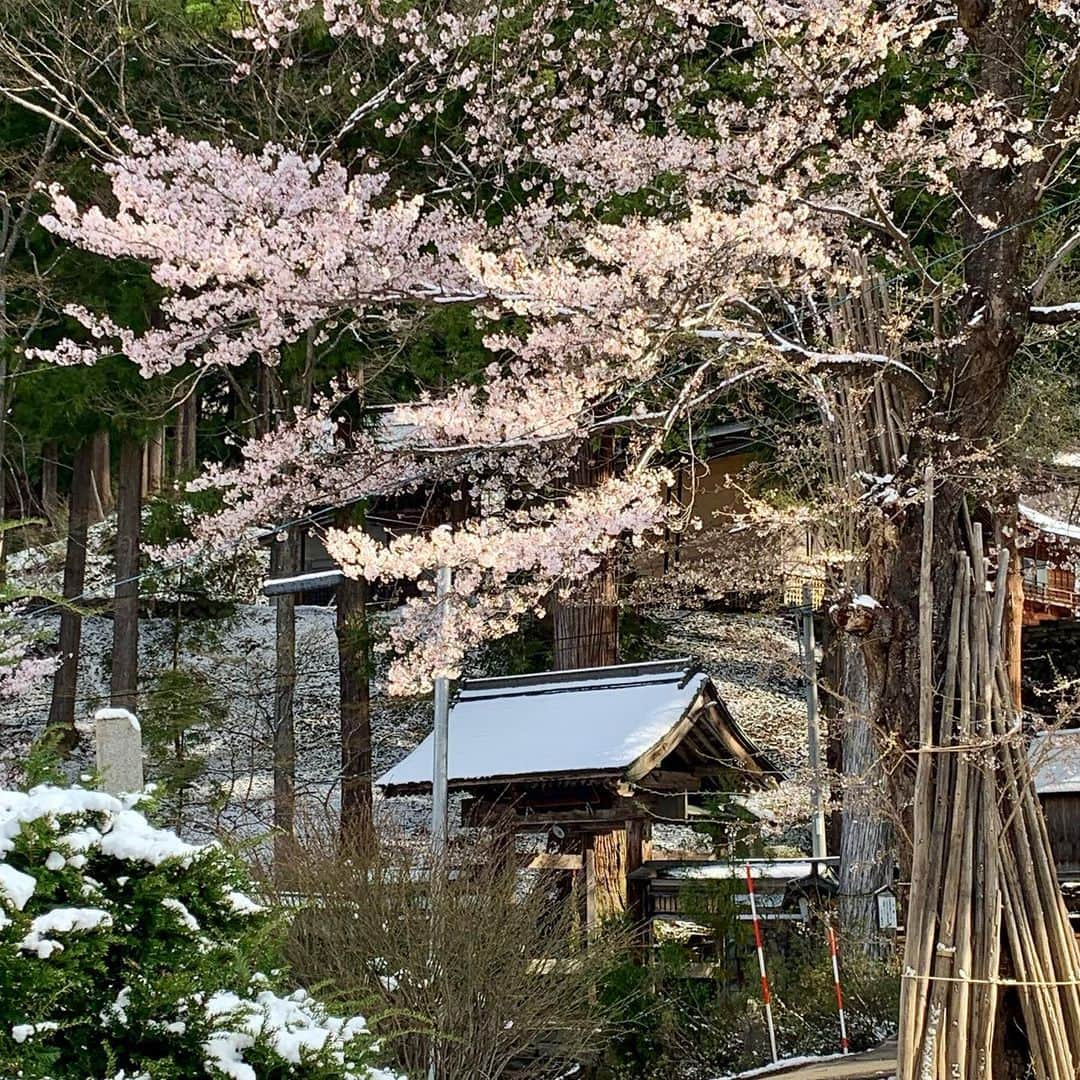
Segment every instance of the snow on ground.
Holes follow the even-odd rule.
[[[180,825],[183,833],[198,838],[222,833],[240,838],[264,834],[272,824],[272,757],[275,613],[269,605],[244,605],[228,618],[183,621],[178,650],[179,666],[194,668],[207,676],[214,704],[224,709],[225,719],[196,750],[207,756],[207,765]],[[333,609],[300,606],[297,610],[297,684],[294,702],[297,746],[297,797],[300,814],[336,809],[339,748],[337,649]],[[72,766],[72,779],[92,764],[93,744],[92,719],[95,708],[108,703],[112,619],[90,615],[83,620],[83,645],[76,696],[76,720],[84,739]],[[420,740],[430,727],[430,702],[374,697],[372,715],[375,772],[394,764]],[[45,684],[35,696],[0,704],[0,749],[15,757],[41,731],[48,712],[50,686]],[[172,664],[175,627],[169,618],[140,619],[140,683],[143,689]],[[53,612],[38,620],[46,631],[55,635],[60,617]],[[407,824],[416,808],[398,799],[398,814]],[[148,779],[155,778],[152,764],[147,770]]]
[[[841,1058],[846,1055],[837,1053],[823,1056],[802,1056],[781,1059],[774,1063],[718,1078],[718,1080],[748,1080],[803,1066],[816,1065]]]
[[[806,764],[806,710],[798,642],[791,617],[751,614],[721,614],[699,611],[678,613],[663,619],[668,635],[661,648],[670,655],[689,655],[700,661],[705,671],[712,677],[730,711],[747,735],[786,772],[794,773]]]
[[[239,605],[232,616],[182,622],[176,657],[181,667],[193,667],[207,676],[214,702],[226,715],[199,751],[207,755],[207,766],[177,825],[191,840],[224,834],[240,839],[266,835],[272,822],[272,756],[275,612],[266,604]],[[689,612],[670,620],[661,655],[695,655],[714,679],[739,723],[785,770],[802,763],[805,724],[796,639],[787,621],[776,617]],[[339,743],[337,649],[333,608],[297,607],[297,678],[295,701],[297,752],[297,802],[301,816],[336,812],[338,795]],[[84,739],[70,770],[72,780],[93,763],[93,710],[108,703],[112,619],[92,614],[83,619],[83,648],[76,697],[76,717]],[[431,700],[389,699],[375,689],[372,704],[373,770],[378,777],[414,749],[431,729]],[[48,685],[33,697],[0,704],[0,784],[4,779],[4,757],[16,759],[41,731],[48,712]],[[143,690],[172,663],[175,627],[170,618],[145,618],[140,621],[140,680]],[[431,801],[420,797],[384,800],[380,812],[395,826],[411,832],[427,828]],[[657,847],[684,849],[704,843],[702,836],[686,828],[657,825]],[[55,611],[38,619],[45,630],[55,636],[59,619]]]

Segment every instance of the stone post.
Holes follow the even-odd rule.
[[[123,708],[100,708],[95,713],[96,764],[102,790],[111,794],[129,793],[142,791],[144,785],[143,772],[141,728],[134,714]]]

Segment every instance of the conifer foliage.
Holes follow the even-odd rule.
[[[73,1080],[92,1076],[106,1080],[256,1079],[288,1076],[308,1080],[393,1080],[391,1074],[373,1067],[374,1046],[363,1017],[332,1017],[302,989],[279,996],[271,978],[256,969],[268,956],[264,943],[271,917],[243,891],[246,875],[220,847],[187,844],[170,831],[153,827],[132,801],[85,789],[39,786],[28,793],[0,791],[0,1046],[0,1074],[30,1080]]]

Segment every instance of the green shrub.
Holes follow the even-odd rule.
[[[92,790],[40,786],[27,793],[0,791],[0,1025],[0,1076],[39,1080],[196,1080],[200,1078],[330,1080],[391,1078],[373,1067],[375,1044],[362,1018],[334,1018],[301,990],[282,997],[258,967],[272,958],[267,939],[274,926],[266,912],[243,892],[249,881],[237,863],[218,847],[188,845],[171,832],[153,827],[132,804]]]
[[[650,967],[626,965],[612,975],[605,990],[627,1007],[621,1017],[621,1034],[609,1059],[605,1077],[634,1080],[707,1080],[764,1065],[771,1059],[767,1025],[757,980],[757,963],[751,942],[744,945],[741,966],[717,963],[712,978],[688,978],[688,964],[694,959],[686,948],[671,942],[661,947]],[[840,1029],[830,960],[820,920],[806,926],[790,923],[766,924],[767,953],[779,1056],[832,1055],[840,1050]],[[897,965],[867,958],[859,950],[845,951],[841,942],[841,966],[849,1041],[854,1051],[875,1046],[895,1032],[899,990]]]

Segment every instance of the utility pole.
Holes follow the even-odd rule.
[[[814,622],[814,610],[811,585],[804,584],[800,616],[802,621],[802,647],[806,685],[808,758],[811,771],[811,800],[812,804],[811,835],[812,857],[816,859],[824,858],[827,854],[819,730],[816,649]]]
[[[449,679],[438,676],[434,681],[434,701],[432,817],[432,845],[437,854],[442,855],[446,849],[448,834],[448,741]],[[451,569],[444,565],[437,572],[437,598],[440,609],[440,621],[445,625],[451,585]]]

